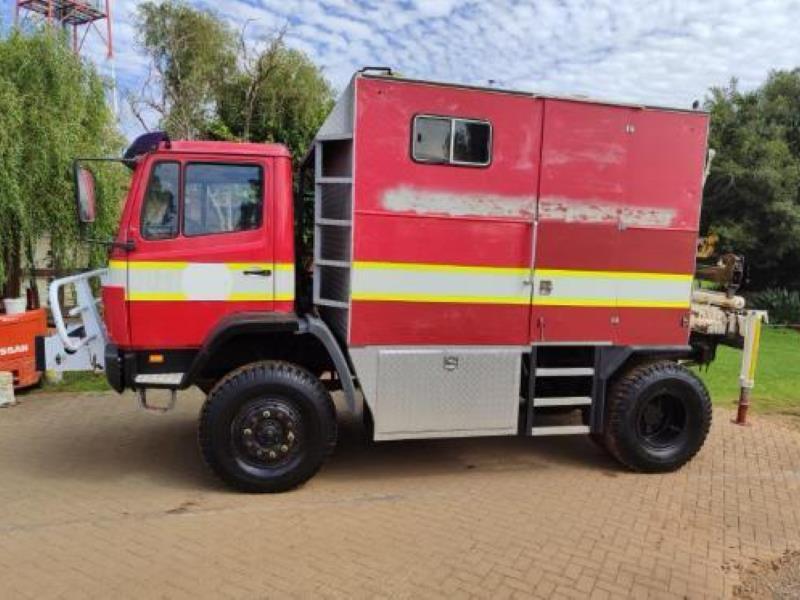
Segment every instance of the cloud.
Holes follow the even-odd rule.
[[[560,94],[580,94],[635,103],[689,106],[693,100],[703,98],[710,86],[726,84],[731,77],[738,77],[743,88],[752,88],[762,82],[771,69],[800,67],[800,3],[796,0],[707,0],[701,4],[668,0],[592,0],[492,1],[444,0],[189,0],[192,4],[215,11],[239,29],[246,20],[250,37],[268,34],[288,25],[287,42],[309,54],[323,69],[336,88],[343,89],[353,72],[365,65],[388,65],[407,76],[484,85],[491,79],[503,87]],[[140,87],[146,74],[146,63],[136,51],[133,21],[137,1],[116,0],[114,4],[118,78],[121,90]],[[132,135],[139,129],[126,115],[125,130]]]

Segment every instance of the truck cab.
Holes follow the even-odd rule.
[[[249,491],[282,491],[303,483],[317,471],[336,444],[337,410],[330,393],[341,389],[344,409],[362,418],[373,440],[500,435],[589,435],[622,463],[637,471],[677,470],[700,450],[710,426],[711,404],[706,388],[686,364],[710,362],[719,343],[738,344],[758,327],[732,286],[723,291],[695,290],[695,258],[706,156],[708,115],[695,111],[636,106],[402,79],[385,73],[360,72],[354,77],[318,133],[293,182],[291,155],[279,144],[171,141],[163,134],[148,134],[135,141],[123,159],[134,173],[107,269],[55,281],[49,293],[63,353],[52,339],[44,350],[48,363],[76,360],[103,369],[115,390],[135,389],[144,408],[160,409],[147,401],[147,391],[159,387],[173,392],[196,385],[208,395],[200,417],[199,440],[204,459],[227,484]],[[85,326],[68,331],[58,301],[60,287],[76,283]],[[88,224],[95,210],[92,171],[76,165],[78,216]],[[101,276],[104,324],[100,319],[87,279]],[[314,198],[313,224],[303,224],[305,198]],[[571,412],[575,418],[565,425],[549,419],[555,412]],[[302,243],[313,229],[313,244]]]
[[[122,215],[115,248],[111,251],[108,278],[102,289],[110,344],[109,355],[117,351],[157,357],[155,373],[137,361],[122,362],[136,368],[113,376],[117,386],[135,383],[136,376],[158,374],[162,380],[182,376],[220,322],[251,313],[269,313],[277,317],[293,315],[295,296],[294,236],[291,158],[286,148],[280,145],[209,142],[168,142],[165,138],[147,153],[136,156],[136,146],[129,153],[135,160],[132,183]]]

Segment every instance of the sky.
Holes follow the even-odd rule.
[[[247,23],[247,35],[257,40],[287,26],[287,44],[306,52],[322,69],[336,89],[342,90],[354,72],[363,66],[389,66],[406,76],[565,95],[583,95],[627,102],[688,107],[696,99],[704,99],[710,86],[724,85],[735,76],[744,90],[758,86],[772,69],[800,67],[800,0],[492,0],[187,0],[193,5],[214,11],[238,29]],[[138,1],[113,0],[116,57],[115,66],[120,93],[141,88],[146,71],[146,61],[136,48],[133,19]],[[130,138],[143,130],[120,102],[123,130]],[[13,0],[3,0],[7,8],[5,19],[8,24]],[[100,71],[110,72],[108,63],[99,59]]]

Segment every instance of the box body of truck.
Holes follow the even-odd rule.
[[[315,169],[315,305],[350,352],[366,400],[375,418],[375,438],[505,434],[517,431],[521,373],[534,347],[634,348],[689,354],[690,308],[709,120],[706,113],[513,93],[378,76],[355,77],[320,131],[306,167]],[[594,355],[585,354],[580,368],[594,368]]]

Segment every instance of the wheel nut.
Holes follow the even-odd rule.
[[[269,458],[271,459],[275,459],[277,455],[276,454],[274,451],[270,451],[269,454]]]
[[[243,434],[246,436],[252,436],[253,433],[252,430],[253,429],[247,428],[243,430]]]
[[[270,418],[271,416],[271,412],[267,410],[268,411],[263,411],[262,416],[265,418]]]
[[[294,433],[290,431],[287,435],[287,440],[290,442],[294,441],[295,437]]]
[[[284,444],[284,445],[280,446],[282,447],[280,448],[282,453],[287,453],[288,451],[288,446]]]

